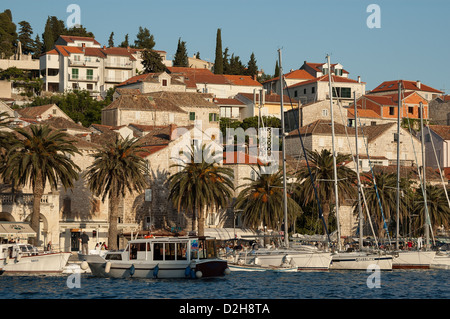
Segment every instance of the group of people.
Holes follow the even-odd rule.
[[[80,238],[80,239],[82,246],[82,254],[88,255],[89,253],[88,245],[89,239],[89,237],[86,232],[83,232]],[[107,250],[108,248],[106,244],[106,242],[100,242],[96,244],[95,249],[96,250]]]

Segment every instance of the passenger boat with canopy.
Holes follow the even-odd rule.
[[[126,278],[130,277],[139,278],[195,278],[220,277],[230,273],[226,260],[218,259],[215,239],[210,237],[192,237],[184,236],[182,237],[157,237],[131,240],[123,251],[110,251],[104,257],[97,255],[80,255],[82,269],[90,268],[92,275],[99,277]]]

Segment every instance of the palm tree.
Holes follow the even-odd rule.
[[[329,214],[335,197],[334,176],[334,166],[332,153],[328,149],[324,149],[320,152],[307,150],[310,163],[312,177],[317,190],[317,195],[323,208],[323,216],[325,224],[328,225]],[[351,156],[339,153],[336,157],[337,168],[338,190],[339,201],[354,196],[356,192],[355,185],[356,173],[352,170],[343,164],[351,160]],[[311,203],[316,201],[315,195],[308,168],[304,167],[299,170],[297,175],[299,183],[296,188],[296,194],[300,199],[306,203]]]
[[[441,187],[431,185],[427,184],[426,188],[427,206],[431,224],[434,232],[436,231],[437,227],[444,226],[445,228],[449,227],[450,223],[450,209],[444,192],[447,191]],[[414,213],[419,217],[415,219],[414,226],[417,228],[422,228],[426,223],[426,216],[423,193],[421,188],[418,188],[415,193],[416,194],[415,199]]]
[[[253,168],[257,179],[245,178],[249,183],[245,184],[239,194],[236,201],[235,208],[243,210],[243,223],[248,226],[254,228],[258,228],[261,224],[269,228],[274,229],[281,230],[281,225],[284,219],[283,200],[283,171],[279,169],[276,173],[270,174],[261,174],[261,165],[257,164],[257,169]],[[287,194],[288,226],[294,225],[296,217],[302,213],[301,207],[292,199],[290,194]],[[286,231],[289,228],[285,227]]]
[[[367,178],[369,181],[364,188],[364,192],[366,200],[365,203],[361,203],[363,211],[366,209],[365,204],[367,204],[367,208],[374,219],[377,226],[379,237],[384,237],[385,234],[383,230],[387,231],[385,224],[388,220],[395,220],[397,212],[397,174],[389,174],[382,172],[375,172],[373,176]],[[403,195],[400,197],[399,210],[399,221],[405,221],[407,212],[409,205],[409,200],[403,191]],[[402,190],[407,191],[405,188],[409,184],[406,179],[402,179],[400,184]]]
[[[147,185],[146,177],[147,173],[147,162],[139,155],[143,150],[137,138],[126,139],[116,136],[115,140],[105,145],[102,149],[91,155],[94,159],[93,163],[88,167],[85,176],[88,181],[89,187],[94,196],[102,197],[103,202],[107,197],[109,201],[109,218],[108,245],[112,250],[118,249],[117,242],[118,230],[117,226],[118,222],[118,210],[120,202],[126,195],[127,192],[143,192]]]
[[[67,134],[58,130],[53,130],[47,125],[30,125],[29,129],[16,129],[18,134],[13,136],[11,144],[9,148],[8,157],[5,169],[3,171],[3,175],[7,180],[14,181],[14,186],[20,186],[31,185],[33,193],[33,209],[30,226],[37,232],[39,231],[40,207],[40,202],[48,182],[52,189],[57,189],[59,183],[66,189],[74,187],[74,181],[78,179],[78,175],[79,167],[68,157],[80,152]],[[36,237],[35,244],[37,244],[38,237]]]
[[[169,177],[169,198],[177,208],[178,212],[185,211],[193,214],[193,226],[197,216],[198,220],[198,236],[204,236],[204,232],[205,220],[210,209],[218,209],[227,207],[234,188],[233,181],[234,174],[232,169],[220,166],[214,161],[206,159],[203,155],[200,162],[196,160],[195,152],[201,151],[191,148],[190,151],[190,158],[183,163],[171,165],[171,167],[179,168],[180,171]],[[202,146],[202,154],[210,154],[209,150]]]

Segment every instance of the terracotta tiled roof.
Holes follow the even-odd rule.
[[[230,84],[242,86],[262,86],[262,84],[255,80],[250,76],[240,75],[223,75],[230,83]]]
[[[172,92],[164,91],[162,92],[158,92],[148,93],[144,94],[145,96],[162,99],[169,101],[178,107],[182,108],[183,107],[195,107],[210,108],[219,109],[219,106],[209,101],[204,98],[211,95],[206,95],[201,93],[187,92]]]
[[[186,113],[175,103],[169,99],[158,96],[147,95],[141,94],[123,94],[102,110],[117,109],[144,110],[162,111],[166,111],[182,113]]]
[[[301,127],[300,128],[300,134],[304,135],[315,134],[323,134],[327,135],[332,133],[331,120],[317,120],[309,124]],[[336,122],[334,124],[335,134],[340,135],[347,135],[345,134],[354,135],[355,133],[355,128],[351,127],[347,127]],[[298,130],[296,129],[290,132],[289,132],[288,136],[298,136]]]
[[[34,119],[38,116],[41,116],[42,114],[43,113],[52,107],[56,105],[54,104],[46,104],[48,105],[36,106],[28,107],[16,110],[22,117],[27,118]]]
[[[375,93],[389,91],[398,91],[398,83],[402,81],[402,89],[409,90],[419,91],[423,91],[435,93],[444,93],[441,91],[437,90],[422,83],[421,82],[420,87],[419,89],[417,81],[399,80],[396,80],[392,81],[386,81],[382,83],[370,92]]]
[[[310,80],[294,84],[290,86],[288,86],[288,88],[292,88],[309,84],[317,82],[327,82],[329,81],[329,77],[328,75],[324,75]],[[335,82],[342,83],[359,83],[358,81],[344,77],[337,76],[333,75],[332,78],[332,82],[337,83]],[[360,82],[364,84],[366,82]]]
[[[428,127],[439,136],[444,140],[450,140],[450,126],[442,125],[429,125]]]
[[[214,101],[215,104],[220,105],[230,105],[241,106],[245,106],[245,103],[242,102],[236,99],[232,98],[215,98]]]
[[[306,71],[301,69],[297,69],[297,70],[292,71],[283,75],[284,78],[287,79],[300,79],[309,80],[314,79],[314,76],[313,76],[309,73]],[[262,83],[267,83],[273,81],[275,81],[279,79],[279,77],[275,77]]]
[[[75,41],[81,41],[92,42],[98,45],[100,45],[100,43],[93,38],[89,37],[74,36],[68,35],[60,35],[60,39],[61,38],[67,43],[72,43]]]
[[[131,84],[133,83],[142,82],[158,82],[157,79],[157,78],[162,72],[158,73],[148,73],[137,75],[128,79],[125,81],[117,85],[118,87]]]

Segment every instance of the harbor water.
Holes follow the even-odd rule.
[[[221,278],[189,279],[146,279],[128,278],[124,279],[98,278],[88,274],[67,274],[52,276],[0,276],[0,299],[16,299],[243,299],[405,299],[450,299],[449,270],[431,270],[398,270],[373,273],[360,271],[291,272],[287,273],[265,272],[242,272],[234,271],[229,275]]]

